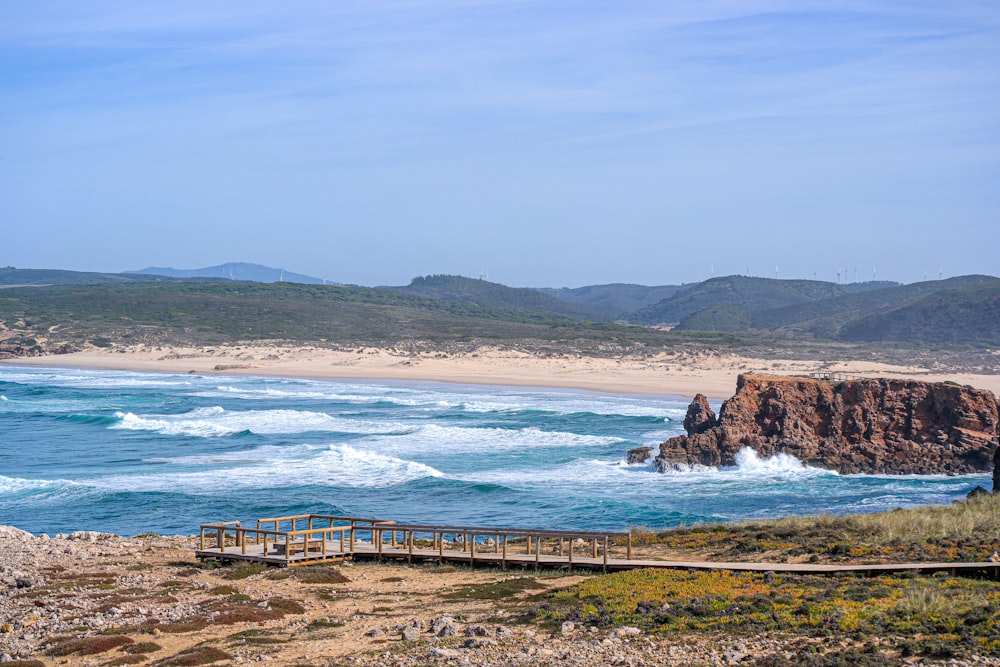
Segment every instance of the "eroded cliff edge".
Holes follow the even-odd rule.
[[[899,379],[864,379],[835,382],[792,377],[740,375],[735,395],[723,403],[717,418],[702,395],[695,397],[684,423],[688,435],[675,437],[661,444],[655,467],[663,471],[686,465],[733,466],[737,452],[748,446],[765,458],[781,452],[793,455],[805,464],[848,473],[929,474],[962,474],[992,470],[997,443],[1000,407],[992,392],[946,383],[933,383]]]

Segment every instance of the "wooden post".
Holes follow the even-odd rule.
[[[205,548],[205,529],[202,525],[200,532],[200,546],[199,550],[204,552]]]
[[[221,552],[225,553],[225,528],[218,528],[216,532],[217,532],[217,541]]]
[[[627,550],[626,559],[631,561],[632,555],[631,557],[632,547],[632,535],[630,531],[627,537]]]
[[[414,534],[412,530],[410,530],[408,536],[408,563],[412,564],[413,553],[414,541]],[[406,539],[406,534],[404,531],[404,539]]]
[[[501,536],[497,535],[495,536],[494,553],[499,553],[500,551],[500,537]]]
[[[469,542],[470,563],[470,567],[474,565],[475,553],[475,548],[476,536],[474,533],[471,537],[471,542]],[[467,535],[467,541],[469,536]]]
[[[526,535],[526,552],[529,556],[532,552],[532,548],[531,537],[530,535]]]
[[[535,538],[535,556],[536,570],[539,569],[540,558],[541,546],[541,537],[540,535]]]
[[[561,537],[559,539],[558,548],[558,552],[560,559],[563,555],[563,538]]]
[[[444,533],[437,534],[436,532],[437,536],[438,549],[439,559],[439,563],[443,563],[443,539]]]
[[[241,553],[246,556],[246,537],[245,533],[242,528],[237,530],[241,531],[238,533],[241,546]]]
[[[570,537],[569,542],[568,558],[569,566],[569,571],[572,572],[573,566],[573,543]]]
[[[507,569],[507,565],[506,561],[507,557],[507,542],[509,536],[505,535],[501,538],[503,539],[502,554],[502,569],[505,570]]]
[[[596,559],[598,553],[597,538],[595,537],[592,541],[592,558]]]
[[[605,536],[603,542],[604,553],[603,556],[603,572],[607,574],[608,562],[608,548],[609,540],[607,536]]]
[[[378,560],[381,560],[382,551],[383,547],[383,532],[380,528],[377,532],[378,534],[378,545],[377,552],[379,556]]]

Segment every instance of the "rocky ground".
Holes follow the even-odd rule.
[[[195,538],[147,535],[128,538],[90,532],[38,537],[9,527],[0,527],[0,662],[15,665],[179,665],[265,663],[280,665],[630,665],[729,665],[869,664],[861,647],[838,653],[838,663],[823,662],[822,655],[838,642],[770,634],[754,638],[708,635],[654,636],[632,626],[599,628],[568,621],[556,624],[526,622],[520,607],[542,604],[544,593],[581,582],[586,576],[361,563],[294,569],[200,566],[193,557]],[[1000,665],[1000,658],[970,658],[938,662],[956,665]]]

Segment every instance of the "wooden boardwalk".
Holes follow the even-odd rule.
[[[430,562],[526,569],[554,568],[571,570],[575,568],[607,572],[645,568],[810,574],[872,576],[894,573],[944,573],[1000,579],[1000,562],[963,563],[837,564],[720,562],[652,560],[633,558],[631,536],[627,533],[572,531],[549,531],[504,528],[402,524],[377,519],[309,514],[261,519],[255,528],[245,528],[238,522],[202,524],[196,558],[255,562],[282,567],[290,567],[354,559],[396,560],[410,563]]]

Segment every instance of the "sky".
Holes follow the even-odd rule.
[[[112,2],[0,2],[0,266],[118,272],[157,265],[188,269],[242,260],[361,285],[405,284],[414,276],[449,272],[519,286],[571,287],[602,283],[676,284],[736,273],[770,277],[914,281],[975,273],[1000,274],[1000,2],[984,1],[636,0],[412,0]]]

